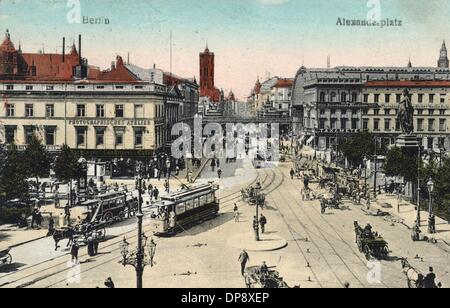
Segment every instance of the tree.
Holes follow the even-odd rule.
[[[7,158],[4,164],[1,176],[0,183],[0,191],[3,193],[6,200],[19,199],[23,200],[27,198],[29,193],[29,188],[25,173],[23,161],[23,154],[18,152],[15,146],[13,146],[8,150]]]
[[[6,147],[2,144],[0,144],[0,206],[5,200],[5,191],[2,190],[2,182],[3,174],[7,159],[8,156]]]
[[[447,158],[442,161],[442,166],[434,160],[432,160],[425,166],[421,169],[421,196],[424,201],[421,202],[424,208],[428,207],[429,194],[427,184],[430,178],[435,183],[433,195],[433,201],[435,213],[440,217],[448,220],[450,217],[450,177],[448,176],[450,173],[450,159]]]
[[[417,154],[409,152],[401,148],[395,147],[388,151],[386,157],[385,172],[387,176],[398,176],[403,177],[405,181],[415,183],[417,182],[418,174],[418,170],[419,164]]]
[[[69,183],[70,185],[70,190],[69,203],[72,199],[72,180],[78,179],[81,175],[81,171],[82,169],[80,163],[78,162],[78,158],[75,152],[70,149],[67,145],[64,145],[60,154],[57,158],[55,162],[54,172],[57,179],[62,182]]]
[[[375,155],[375,146],[376,142],[375,136],[368,132],[361,132],[349,139],[341,145],[341,149],[343,153],[351,164],[353,167],[362,165],[365,157],[370,157]],[[384,145],[377,143],[377,154],[383,154],[386,152],[386,148]]]
[[[42,144],[40,139],[34,134],[31,139],[24,153],[24,164],[27,176],[37,179],[36,180],[37,189],[39,189],[39,178],[48,177],[50,172],[50,159],[48,154],[45,148]]]

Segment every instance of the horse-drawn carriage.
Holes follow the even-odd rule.
[[[53,238],[55,242],[55,252],[59,247],[59,242],[66,239],[68,240],[67,247],[69,247],[72,243],[76,242],[78,245],[83,246],[87,244],[89,238],[98,241],[102,241],[106,239],[106,228],[109,223],[107,222],[97,222],[95,223],[86,223],[73,227],[67,227],[54,230],[53,234]]]
[[[426,276],[413,267],[411,265],[407,259],[402,259],[401,262],[404,273],[407,279],[408,288],[413,289],[441,288],[442,286],[441,282],[436,285],[435,280],[435,276],[432,272],[430,275]]]
[[[267,289],[286,289],[290,287],[283,281],[283,279],[277,271],[269,269],[265,270],[260,266],[254,266],[252,267],[248,267],[245,271],[244,276],[245,284],[248,289],[258,288]]]
[[[241,190],[242,199],[243,201],[248,203],[252,206],[258,205],[261,206],[265,207],[264,206],[266,202],[266,198],[265,194],[259,193],[257,191],[254,187],[249,187],[249,188]]]
[[[3,266],[7,266],[11,264],[12,262],[12,257],[10,253],[10,248],[0,251],[0,268]]]
[[[360,227],[356,221],[355,224],[356,242],[360,251],[360,252],[364,253],[367,260],[374,258],[378,260],[383,260],[388,258],[390,252],[388,247],[388,243],[380,236],[375,232],[372,231],[372,227],[369,225],[364,228]]]

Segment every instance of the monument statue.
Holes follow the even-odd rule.
[[[398,111],[398,119],[400,123],[401,127],[403,133],[409,135],[413,134],[414,130],[414,108],[411,101],[409,92],[406,88],[403,92],[401,100]]]

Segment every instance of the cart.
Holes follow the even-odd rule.
[[[254,266],[246,269],[244,274],[245,284],[248,289],[258,288],[267,289],[286,289],[290,287],[283,281],[283,279],[277,271],[273,270],[268,270],[267,272],[263,272],[260,266]]]
[[[1,251],[0,252],[0,267],[5,266],[7,266],[11,264],[12,262],[12,257],[10,253],[10,249],[8,247],[8,249]]]

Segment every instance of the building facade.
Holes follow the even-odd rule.
[[[408,89],[411,101],[415,110],[414,119],[414,129],[415,133],[422,141],[422,145],[424,149],[438,151],[443,148],[450,149],[450,132],[448,125],[450,118],[450,81],[374,81],[365,83],[363,91],[363,103],[368,106],[363,117],[363,129],[370,131],[377,135],[386,144],[394,145],[397,136],[401,133],[400,123],[397,119],[397,113],[398,105],[401,101],[403,89]]]
[[[29,62],[37,68],[30,71],[21,70],[18,65],[22,53],[15,49],[8,32],[0,48],[2,67],[0,74],[0,93],[3,103],[3,108],[0,112],[0,143],[16,144],[20,150],[25,148],[33,134],[37,135],[48,150],[57,152],[65,144],[90,159],[111,160],[132,158],[141,159],[148,159],[157,153],[166,149],[171,140],[170,129],[173,124],[179,121],[185,121],[191,125],[198,108],[198,86],[195,81],[181,78],[154,68],[149,70],[141,69],[123,61],[120,56],[112,63],[110,69],[103,71],[87,65],[87,60],[80,57],[74,45],[70,54],[30,54],[22,59],[34,59]],[[5,52],[11,56],[5,58]]]
[[[439,83],[450,79],[450,70],[446,68],[427,68],[410,66],[402,68],[398,67],[341,67],[325,69],[307,69],[303,66],[298,72],[294,84],[292,100],[293,110],[294,134],[300,137],[312,146],[316,146],[321,149],[333,149],[337,145],[354,134],[366,130],[380,135],[388,143],[392,143],[401,132],[397,129],[399,123],[395,123],[398,95],[406,88],[410,89],[418,100],[433,93],[435,94],[435,99],[440,101],[449,91],[446,87],[430,86],[427,82],[435,81]],[[435,140],[443,137],[437,131],[429,132],[424,130],[420,136],[424,141],[426,137]],[[442,108],[438,107],[433,115],[437,128],[441,116]],[[387,114],[385,119],[382,105],[386,99],[388,103]],[[412,86],[416,83],[424,86],[422,87]],[[382,130],[385,126],[389,130]],[[424,122],[430,119],[424,118]],[[422,113],[427,111],[416,111]],[[390,85],[385,87],[380,85]],[[436,140],[431,143],[436,144]]]

